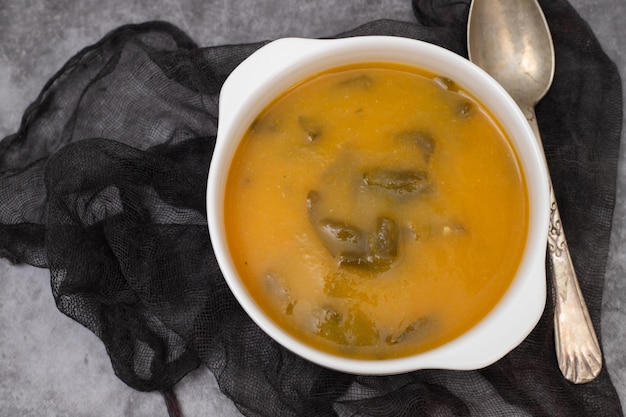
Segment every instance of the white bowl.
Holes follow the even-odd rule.
[[[265,332],[289,350],[319,365],[345,372],[360,374],[394,374],[423,369],[448,369],[465,370],[482,368],[500,359],[523,341],[536,325],[544,309],[546,296],[545,254],[549,215],[549,186],[545,159],[532,131],[520,109],[500,85],[481,69],[459,55],[429,43],[399,37],[370,36],[341,39],[323,40],[288,38],[271,42],[254,53],[237,67],[223,85],[220,97],[220,115],[217,141],[209,172],[207,195],[208,224],[214,252],[227,283],[242,307]],[[245,131],[260,112],[277,96],[293,85],[310,76],[330,68],[359,62],[394,62],[426,69],[456,81],[488,108],[507,131],[520,159],[529,190],[529,228],[525,250],[515,278],[500,302],[483,320],[458,338],[431,350],[402,358],[378,360],[352,359],[333,355],[314,348],[290,335],[272,321],[253,299],[239,277],[228,249],[224,219],[224,193],[231,160]]]

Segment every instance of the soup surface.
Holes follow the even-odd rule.
[[[481,320],[502,297],[516,273],[525,245],[528,221],[528,199],[525,181],[511,144],[489,112],[452,81],[420,69],[384,63],[340,67],[309,78],[278,97],[252,123],[234,157],[228,177],[225,201],[225,220],[228,244],[238,271],[255,301],[276,323],[297,338],[324,351],[354,358],[381,358],[400,357],[431,349],[459,336]]]

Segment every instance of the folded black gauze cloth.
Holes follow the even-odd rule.
[[[166,23],[155,22],[122,27],[76,55],[49,81],[36,101],[27,109],[18,132],[0,142],[0,249],[4,257],[50,269],[53,294],[59,309],[94,332],[104,342],[116,374],[133,389],[168,391],[184,376],[203,364],[214,373],[222,390],[246,416],[622,416],[622,409],[606,368],[596,380],[585,385],[572,385],[561,376],[555,357],[551,299],[538,326],[522,344],[499,362],[478,371],[427,370],[386,377],[355,376],[324,369],[296,356],[269,339],[240,308],[223,280],[213,255],[206,224],[205,201],[206,179],[218,123],[218,98],[221,85],[236,65],[265,43],[201,48],[178,29]],[[620,80],[614,64],[605,56],[587,25],[564,0],[542,1],[555,40],[557,64],[554,86],[536,108],[553,180],[583,292],[599,336],[600,311],[613,208],[622,111]],[[413,1],[419,24],[379,20],[338,36],[391,35],[426,40],[465,55],[465,26],[469,1]]]

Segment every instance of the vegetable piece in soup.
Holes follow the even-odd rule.
[[[525,179],[509,140],[488,110],[451,79],[414,68],[381,62],[336,68],[306,79],[272,101],[256,118],[244,136],[231,165],[226,188],[225,219],[228,243],[240,277],[258,304],[279,325],[295,337],[315,347],[334,354],[356,358],[384,358],[401,357],[432,349],[460,336],[483,318],[501,298],[515,276],[525,246],[529,214]]]

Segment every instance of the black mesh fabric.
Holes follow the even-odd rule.
[[[215,374],[221,389],[246,416],[600,416],[622,416],[622,409],[606,368],[595,381],[581,386],[569,383],[559,374],[554,349],[551,299],[538,326],[522,344],[499,362],[479,371],[426,370],[388,377],[355,376],[331,371],[312,364],[282,348],[255,326],[235,301],[217,267],[207,230],[205,207],[206,179],[218,123],[218,98],[221,85],[233,68],[264,43],[201,48],[176,27],[160,21],[121,27],[76,55],[52,78],[25,113],[19,131],[0,142],[0,252],[6,258],[50,269],[53,294],[59,309],[95,333],[106,346],[116,376],[137,390],[171,390],[183,376],[202,365]],[[603,52],[587,25],[564,0],[542,1],[555,40],[557,67],[553,88],[536,109],[561,212],[581,284],[598,335],[603,284],[613,210],[622,110],[620,80],[615,66]],[[465,34],[468,1],[413,0],[417,23],[378,20],[337,36],[392,35],[425,40],[466,55]]]

